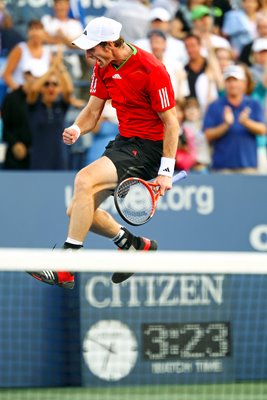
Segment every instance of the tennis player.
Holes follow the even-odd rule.
[[[147,180],[154,179],[159,186],[161,195],[171,188],[175,162],[175,156],[178,143],[179,128],[175,108],[174,92],[166,69],[154,56],[124,41],[120,34],[122,26],[119,22],[105,17],[99,17],[90,21],[81,35],[72,43],[85,51],[86,58],[95,61],[94,71],[91,79],[90,96],[88,103],[78,116],[74,124],[63,131],[64,144],[73,145],[80,136],[90,131],[94,128],[100,117],[106,101],[110,99],[117,112],[119,123],[119,135],[107,145],[102,157],[78,172],[75,179],[74,195],[67,213],[70,218],[68,235],[63,249],[80,249],[89,230],[112,240],[121,250],[157,250],[157,241],[135,236],[114,220],[112,216],[100,208],[101,203],[111,194],[119,182],[128,177],[137,177]],[[74,275],[70,272],[43,271],[31,273],[35,278],[52,285],[56,284],[64,288],[72,289],[74,285]],[[120,283],[133,274],[129,273],[114,273],[111,280],[115,283]]]

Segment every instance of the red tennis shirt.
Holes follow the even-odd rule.
[[[119,122],[119,131],[122,136],[127,137],[131,137],[136,136],[141,138],[155,141],[159,140],[163,140],[163,124],[157,113],[167,110],[175,106],[174,92],[172,86],[169,75],[163,64],[159,61],[151,54],[139,48],[130,45],[133,51],[129,59],[118,68],[111,64],[101,69],[96,63],[91,80],[90,94],[105,100],[112,99],[112,106],[116,109]]]

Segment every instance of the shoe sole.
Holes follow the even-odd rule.
[[[50,280],[48,280],[44,278],[39,274],[34,272],[34,273],[27,271],[26,272],[37,280],[41,282],[45,283],[51,286],[56,285],[60,287],[65,289],[69,289],[71,290],[74,288],[75,284],[75,283],[71,281],[72,282],[67,282],[57,283]]]
[[[114,284],[118,284],[123,282],[132,276],[135,273],[118,273],[114,272],[111,278],[111,279]]]
[[[122,273],[116,272],[112,274],[111,280],[114,284],[118,284],[123,282],[130,278],[135,273]],[[151,240],[150,243],[150,248],[148,249],[146,249],[146,243],[144,249],[136,250],[139,251],[156,251],[158,247],[157,242],[153,240]]]

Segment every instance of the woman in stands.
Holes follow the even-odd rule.
[[[30,64],[31,60],[36,59],[42,60],[43,63],[49,68],[51,60],[51,52],[48,46],[44,46],[45,34],[44,29],[42,23],[38,20],[31,20],[28,25],[27,37],[27,41],[21,42],[12,49],[8,57],[6,66],[2,76],[10,90],[15,90],[24,83],[24,74],[25,66]]]

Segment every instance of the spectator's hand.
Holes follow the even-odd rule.
[[[224,119],[225,123],[229,124],[227,125],[232,125],[234,122],[234,115],[232,110],[230,106],[225,106],[224,109]]]
[[[240,112],[238,120],[239,120],[240,124],[244,125],[244,127],[249,119],[249,116],[251,111],[249,107],[246,107],[245,109]]]
[[[213,48],[211,39],[209,34],[205,35],[204,33],[201,37],[201,42],[202,46],[206,48],[208,50],[212,49]]]
[[[64,31],[63,33],[62,29],[58,29],[56,32],[57,39],[58,38],[63,38],[61,39],[65,38]]]
[[[14,157],[18,160],[22,160],[26,157],[27,153],[27,148],[22,142],[18,142],[13,145],[12,150]]]
[[[63,58],[62,45],[58,44],[57,47],[57,51],[54,53],[53,54],[52,58],[51,67],[53,70],[53,71],[57,70],[61,67],[64,66]]]
[[[63,44],[68,45],[70,42],[70,40],[64,33],[61,29],[58,29],[56,33],[55,37],[59,42],[59,44]]]
[[[80,135],[80,131],[78,126],[76,124],[64,129],[63,136],[63,140],[66,145],[71,145],[75,143],[78,139]]]

